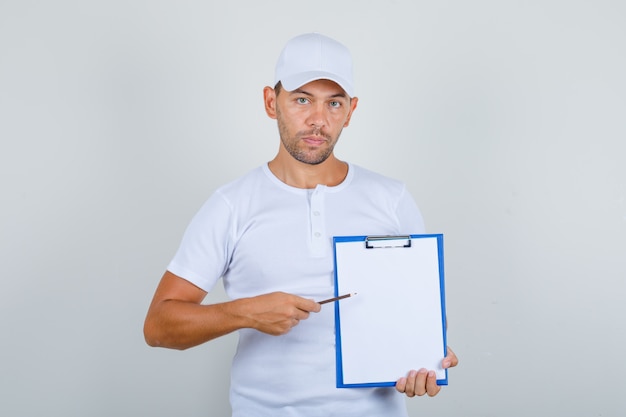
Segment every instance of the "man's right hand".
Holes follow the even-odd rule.
[[[282,292],[271,293],[244,299],[238,300],[242,305],[241,311],[247,318],[250,324],[246,326],[271,335],[281,335],[287,333],[302,320],[307,319],[311,312],[319,312],[321,308],[320,304],[312,300],[295,295]]]

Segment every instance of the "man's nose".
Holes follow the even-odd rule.
[[[325,126],[326,122],[324,107],[320,104],[315,104],[317,105],[312,106],[307,122],[309,126],[312,126],[317,128],[321,128]]]

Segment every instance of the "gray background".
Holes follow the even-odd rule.
[[[617,1],[315,1],[21,1],[0,0],[0,250],[2,265],[0,319],[0,414],[6,416],[228,416],[228,370],[236,335],[183,352],[149,348],[143,342],[142,324],[151,296],[192,215],[216,187],[273,158],[278,146],[275,122],[264,116],[261,87],[272,83],[274,62],[286,40],[305,31],[319,31],[342,41],[353,50],[360,104],[336,151],[339,157],[405,181],[424,213],[428,231],[445,233],[449,341],[463,362],[450,375],[450,385],[436,398],[409,399],[411,416],[621,416],[626,409],[624,376],[626,244],[626,164],[624,158],[626,99],[626,5]],[[220,288],[209,300],[224,299]]]

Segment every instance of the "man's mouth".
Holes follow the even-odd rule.
[[[314,146],[319,146],[327,142],[326,138],[318,136],[306,136],[302,138],[303,141],[308,144]]]

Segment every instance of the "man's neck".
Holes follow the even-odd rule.
[[[348,171],[348,164],[339,160],[333,155],[323,162],[315,165],[307,164],[296,160],[290,157],[286,158],[280,154],[268,163],[269,170],[279,179],[286,184],[293,187],[305,189],[310,189],[314,188],[318,185],[335,186],[343,182],[347,175]]]

